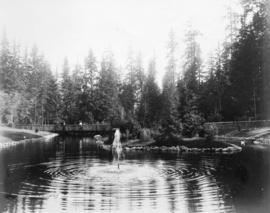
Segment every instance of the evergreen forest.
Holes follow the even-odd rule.
[[[56,72],[52,69],[46,58],[35,45],[32,49],[25,50],[17,43],[11,42],[4,34],[0,46],[0,123],[8,125],[21,124],[38,124],[43,125],[50,124],[109,123],[114,126],[123,125],[129,128],[131,132],[144,128],[150,129],[166,135],[181,135],[191,137],[199,133],[203,128],[204,122],[251,120],[265,120],[270,118],[270,31],[269,2],[265,0],[241,0],[242,11],[240,15],[228,11],[229,21],[226,38],[205,62],[202,58],[199,40],[200,32],[191,28],[186,31],[185,39],[184,55],[177,55],[176,48],[182,48],[177,45],[177,39],[173,32],[168,33],[167,52],[165,72],[161,87],[157,82],[157,69],[155,56],[148,62],[148,66],[144,66],[142,54],[128,54],[124,77],[122,74],[112,52],[106,51],[100,61],[95,54],[90,48],[84,59],[84,63],[70,66],[69,61],[64,59],[62,68]],[[183,66],[177,66],[177,60],[183,61]]]

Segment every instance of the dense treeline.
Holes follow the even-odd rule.
[[[79,123],[108,122],[114,125],[124,125],[130,129],[149,128],[156,130],[164,136],[171,137],[179,135],[192,136],[203,131],[202,124],[206,121],[214,121],[260,119],[270,119],[270,43],[269,8],[267,0],[242,0],[243,13],[235,15],[231,14],[228,29],[229,33],[226,40],[209,59],[207,67],[202,65],[200,46],[197,39],[200,35],[195,29],[189,29],[185,36],[186,47],[184,56],[176,55],[177,42],[173,32],[169,33],[169,40],[167,48],[167,64],[161,90],[156,81],[156,58],[151,59],[146,70],[144,70],[142,56],[130,53],[125,67],[126,73],[125,78],[121,77],[112,53],[105,52],[99,64],[94,53],[90,49],[83,65],[78,64],[73,69],[69,66],[67,58],[64,62],[60,77],[55,75],[43,55],[39,53],[36,47],[28,52],[21,53],[19,46],[15,44],[11,45],[6,37],[2,38],[0,57],[0,114],[2,123],[34,124],[71,123]],[[184,62],[182,67],[176,66],[179,60]]]

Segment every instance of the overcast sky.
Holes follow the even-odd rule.
[[[63,58],[67,57],[72,65],[78,62],[82,62],[91,47],[99,61],[104,50],[112,50],[119,65],[123,67],[127,57],[128,48],[131,47],[136,52],[141,52],[145,64],[154,54],[156,57],[160,77],[165,67],[166,45],[168,39],[168,35],[171,29],[175,32],[178,43],[179,59],[184,48],[183,42],[183,38],[186,27],[190,24],[201,32],[200,40],[204,58],[217,47],[218,42],[223,40],[226,22],[225,16],[227,7],[230,3],[238,0],[0,0],[0,29],[5,29],[10,40],[15,40],[24,46],[30,47],[35,43],[51,64],[53,69],[60,70],[63,62]]]

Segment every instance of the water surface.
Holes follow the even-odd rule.
[[[269,163],[270,157],[269,149],[262,147],[247,147],[240,153],[227,155],[221,154],[198,154],[166,153],[139,151],[126,152],[120,166],[120,170],[117,169],[117,163],[111,152],[100,150],[90,138],[57,138],[48,142],[41,141],[22,144],[0,151],[0,212],[131,212],[204,212],[208,213],[215,212],[269,212],[270,206],[270,174]]]

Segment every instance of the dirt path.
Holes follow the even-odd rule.
[[[245,142],[245,144],[249,144],[249,145],[259,141],[269,140],[270,130],[270,127],[264,127],[262,128],[250,129],[239,131],[235,131],[225,135],[221,136],[216,136],[215,139],[216,141],[220,141],[227,142],[232,144],[241,145],[242,142]],[[269,146],[270,142],[269,141],[265,141],[267,142],[264,144],[268,144]]]
[[[270,134],[270,127],[265,127],[261,128],[251,129],[249,130],[235,131],[228,134],[225,135],[227,136],[235,137],[252,138],[256,138],[261,137],[267,134]]]

